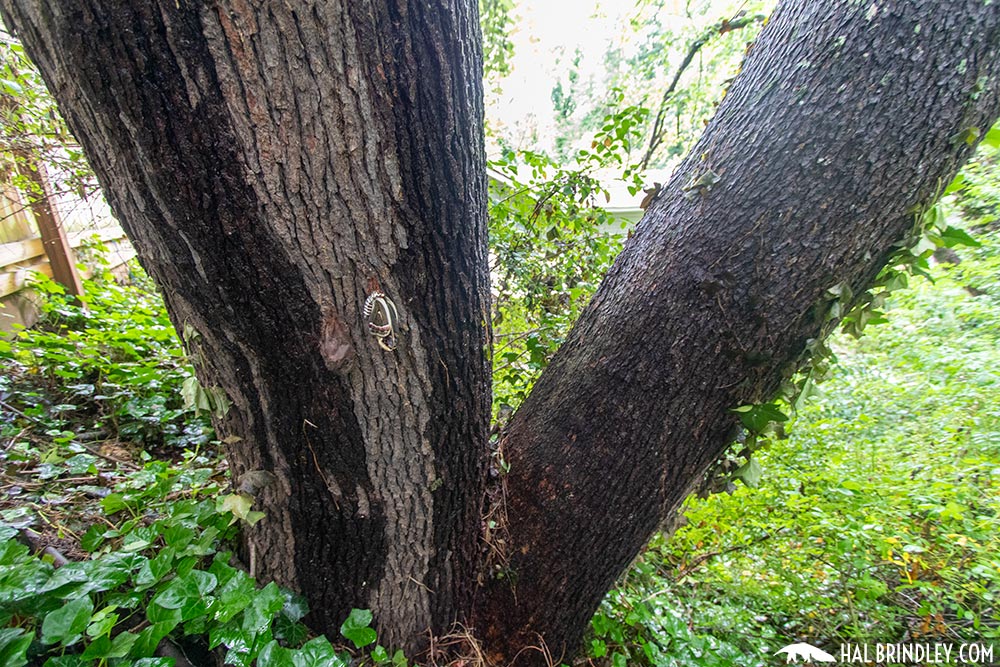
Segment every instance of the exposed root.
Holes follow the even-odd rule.
[[[526,652],[536,651],[541,653],[543,659],[546,667],[557,667],[562,664],[565,652],[561,653],[558,658],[554,658],[545,641],[541,634],[535,633],[538,638],[538,644],[527,646],[518,651],[509,662],[509,664],[514,664],[520,656]]]
[[[428,667],[488,667],[486,656],[479,642],[470,629],[463,625],[457,623],[448,634],[438,637],[430,635],[429,646],[425,655],[421,657],[419,663]]]

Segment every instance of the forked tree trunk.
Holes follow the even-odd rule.
[[[490,393],[488,358],[488,287],[480,39],[474,3],[430,2],[63,2],[6,2],[3,10],[45,75],[144,265],[163,290],[172,319],[192,350],[202,385],[222,387],[234,404],[218,428],[236,480],[248,471],[269,470],[277,477],[258,497],[267,517],[247,533],[257,574],[309,595],[314,627],[334,634],[351,607],[373,608],[384,643],[416,648],[429,632],[444,633],[468,611],[476,579]],[[383,350],[367,328],[362,304],[378,288],[397,306],[401,322],[396,351]]]
[[[199,378],[225,388],[235,404],[219,430],[243,439],[229,447],[234,470],[274,470],[278,482],[262,492],[268,518],[250,533],[261,574],[309,594],[318,630],[333,630],[351,606],[373,607],[385,642],[415,647],[422,631],[443,632],[456,620],[473,621],[494,662],[540,663],[542,644],[555,657],[574,648],[603,593],[726,445],[735,406],[768,398],[813,338],[827,328],[824,293],[841,282],[860,292],[973,148],[964,139],[988,128],[998,113],[1000,8],[980,2],[791,2],[777,10],[697,148],[666,187],[506,434],[508,546],[503,579],[490,579],[472,603],[480,552],[477,544],[489,386],[485,354],[488,332],[479,53],[473,2],[191,3],[88,3],[71,8],[54,0],[0,0],[53,90],[148,269],[161,285],[178,329],[196,331]],[[384,352],[367,332],[359,309],[376,280],[400,308],[405,327],[396,353]]]

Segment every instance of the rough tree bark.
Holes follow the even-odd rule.
[[[3,11],[37,62],[147,270],[162,289],[173,321],[193,353],[202,385],[222,387],[234,404],[219,426],[234,476],[263,469],[277,476],[258,498],[268,516],[247,534],[257,575],[309,594],[314,627],[334,634],[351,607],[373,608],[385,642],[416,649],[428,632],[445,633],[470,605],[478,562],[483,471],[490,400],[488,357],[488,284],[479,30],[473,2],[338,2],[31,2],[5,2]],[[361,310],[367,295],[378,287],[397,305],[402,324],[397,350],[387,353],[368,333]]]
[[[568,338],[512,420],[503,448],[512,470],[506,479],[509,541],[504,580],[493,580],[477,604],[477,627],[487,628],[487,644],[497,662],[506,662],[525,646],[544,646],[556,658],[573,649],[606,590],[732,440],[735,406],[769,401],[812,340],[828,330],[826,290],[843,282],[857,295],[869,286],[898,242],[914,228],[916,213],[934,200],[972,151],[970,128],[985,132],[1000,113],[1000,7],[977,1],[830,2],[783,2],[771,17],[699,143],[655,201]],[[542,664],[542,653],[528,650],[517,663]]]
[[[444,632],[454,620],[472,621],[495,662],[538,663],[542,654],[527,648],[544,643],[555,657],[574,648],[603,593],[726,445],[733,426],[731,407],[766,399],[824,326],[824,292],[842,282],[859,293],[914,224],[914,211],[932,200],[973,148],[962,139],[991,125],[998,112],[1000,9],[980,1],[788,2],[775,12],[699,145],[662,192],[570,337],[513,421],[504,439],[510,545],[504,581],[493,579],[475,593],[488,395],[484,190],[478,38],[473,3],[381,1],[255,3],[240,1],[140,3],[0,0],[5,20],[14,25],[52,88],[148,269],[163,288],[174,321],[196,353],[201,380],[223,387],[235,403],[219,430],[239,438],[229,449],[235,472],[268,469],[278,477],[260,498],[269,517],[249,534],[261,575],[309,593],[317,629],[332,630],[351,606],[372,607],[386,642],[415,647],[423,631]],[[386,353],[367,334],[358,309],[376,280],[399,306],[406,327],[397,352]],[[718,177],[711,187],[688,187],[710,172]]]

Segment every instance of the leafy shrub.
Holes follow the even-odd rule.
[[[31,287],[41,295],[42,320],[33,328],[20,330],[12,342],[0,340],[0,362],[7,372],[0,382],[0,398],[57,433],[69,428],[91,432],[103,440],[116,440],[175,456],[184,449],[207,445],[214,436],[208,417],[185,405],[181,388],[195,376],[161,300],[148,278],[134,265],[132,285],[119,285],[108,275],[85,283],[85,294],[77,301],[67,296],[61,285],[37,273]]]
[[[494,373],[494,406],[518,406],[596,290],[623,245],[627,223],[600,207],[610,196],[595,174],[607,169],[617,169],[633,194],[642,189],[640,174],[628,164],[628,155],[648,112],[639,106],[625,106],[620,92],[615,92],[615,111],[607,115],[589,150],[577,151],[573,166],[562,166],[543,153],[528,150],[516,151],[506,147],[490,164],[490,252],[493,277]]]

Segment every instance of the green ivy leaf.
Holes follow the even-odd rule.
[[[262,512],[250,510],[254,499],[246,493],[236,493],[220,497],[219,507],[219,511],[224,512],[231,512],[234,518],[231,523],[237,520],[241,520],[252,526],[266,515]]]
[[[375,641],[377,637],[376,632],[370,627],[373,617],[371,610],[352,609],[349,616],[345,621],[341,627],[341,634],[352,642],[358,648],[362,648],[371,644]]]
[[[746,405],[735,408],[732,411],[737,413],[744,426],[751,432],[757,434],[762,433],[771,422],[784,422],[789,419],[775,403],[766,403],[759,405]]]
[[[91,554],[98,549],[105,539],[106,527],[94,523],[81,538],[81,548]]]
[[[289,591],[283,591],[285,598],[285,603],[282,609],[282,614],[292,621],[300,621],[308,612],[308,602],[302,595]]]
[[[7,667],[22,667],[27,664],[26,653],[34,636],[19,628],[1,628],[0,633],[0,665]]]
[[[319,636],[305,643],[298,651],[293,651],[292,660],[294,667],[346,667],[349,663],[342,657],[337,655],[329,641],[324,636]]]
[[[236,622],[213,628],[209,631],[209,649],[223,644],[228,650],[225,657],[225,664],[238,665],[249,665],[252,659],[252,652],[254,645],[254,637],[243,630]]]
[[[87,628],[86,633],[88,637],[95,638],[104,635],[109,635],[119,618],[119,614],[113,613],[116,606],[107,606],[93,614],[91,621]]]
[[[124,500],[123,496],[119,493],[111,493],[101,500],[101,505],[106,515],[112,515],[126,508],[127,504]]]
[[[284,604],[284,598],[276,584],[272,582],[253,594],[251,604],[244,609],[240,625],[242,631],[246,637],[246,641],[251,647],[248,656],[252,657],[273,638],[271,627],[274,620]]]
[[[147,589],[165,577],[172,571],[175,557],[176,555],[173,549],[169,547],[165,547],[156,557],[143,563],[134,579],[137,590],[143,591]]]
[[[276,640],[272,640],[263,647],[258,655],[256,663],[257,667],[296,667],[295,663],[292,658],[292,651],[279,645]]]
[[[93,604],[89,596],[83,596],[69,602],[62,607],[47,614],[42,625],[42,642],[47,644],[60,643],[64,646],[69,646],[77,642],[89,623],[94,609]]]
[[[289,620],[285,615],[280,615],[274,620],[273,636],[284,644],[293,645],[298,645],[306,640],[310,633],[307,627],[301,623]]]
[[[134,646],[133,655],[143,655],[150,656],[156,649],[162,640],[166,636],[178,625],[179,621],[169,620],[162,622],[155,622],[150,626],[141,631],[137,637],[136,642]],[[169,610],[173,613],[179,615],[179,610]],[[147,609],[147,617],[149,617],[149,613]]]
[[[227,622],[251,604],[256,590],[254,580],[244,572],[237,570],[237,574],[230,577],[224,585],[220,587],[217,594],[219,603],[215,613],[216,619],[223,623]]]
[[[973,247],[981,247],[983,244],[963,230],[949,225],[940,234],[941,243],[946,247],[950,248],[961,245]]]
[[[733,473],[734,478],[740,479],[748,486],[752,488],[758,488],[762,473],[762,468],[756,459],[750,459]]]
[[[150,607],[157,606],[167,609],[179,609],[181,613],[181,621],[187,621],[205,613],[212,599],[207,596],[216,588],[217,580],[215,576],[208,572],[197,570],[192,570],[185,575],[179,576],[172,581],[152,599]]]

